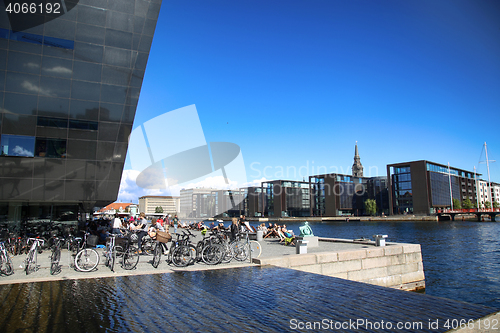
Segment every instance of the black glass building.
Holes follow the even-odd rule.
[[[24,8],[21,1],[3,0],[0,4],[0,129],[1,136],[0,165],[0,222],[76,220],[79,213],[91,211],[94,206],[103,206],[116,200],[127,150],[128,138],[131,131],[143,78],[162,0],[66,0],[49,2],[45,0],[30,1],[36,5]]]

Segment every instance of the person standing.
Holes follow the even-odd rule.
[[[177,233],[177,229],[180,221],[177,216],[178,215],[175,215],[172,221],[174,224],[174,233]]]
[[[122,222],[117,213],[115,213],[115,216],[113,221],[112,230],[112,234],[121,234],[120,229],[123,227]]]
[[[139,218],[138,225],[131,230],[135,230],[137,232],[138,240],[138,253],[142,255],[141,245],[142,247],[142,238],[147,235],[148,228],[147,225],[147,221],[145,218],[145,213],[141,211]]]

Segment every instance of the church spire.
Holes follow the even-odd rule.
[[[355,151],[354,162],[352,168],[352,175],[356,177],[363,177],[363,167],[360,161],[360,157],[358,151],[357,140],[355,146]]]

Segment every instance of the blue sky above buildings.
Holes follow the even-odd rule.
[[[310,175],[329,172],[350,173],[357,140],[362,163],[368,176],[386,175],[386,164],[424,159],[472,171],[475,165],[486,179],[486,166],[477,162],[485,159],[482,144],[487,141],[489,157],[499,161],[490,165],[492,181],[500,182],[500,19],[500,1],[490,1],[378,1],[300,0],[294,1],[226,0],[171,0],[163,2],[151,50],[135,120],[134,127],[166,112],[195,104],[207,142],[232,142],[240,145],[249,181],[265,179],[301,179]],[[130,196],[148,194],[132,187],[134,171],[126,163],[119,199],[137,201]],[[164,140],[169,141],[169,128],[167,124],[164,129]]]

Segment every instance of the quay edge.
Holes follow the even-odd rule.
[[[280,256],[263,258],[253,258],[253,263],[261,265],[271,265],[350,280],[360,282],[387,287],[410,291],[420,291],[425,290],[425,277],[420,244],[388,243],[383,247],[376,247],[374,242],[367,241],[365,247],[361,249],[330,252],[321,252]],[[353,243],[354,241],[350,240],[330,238],[319,238],[319,242],[330,242]]]

